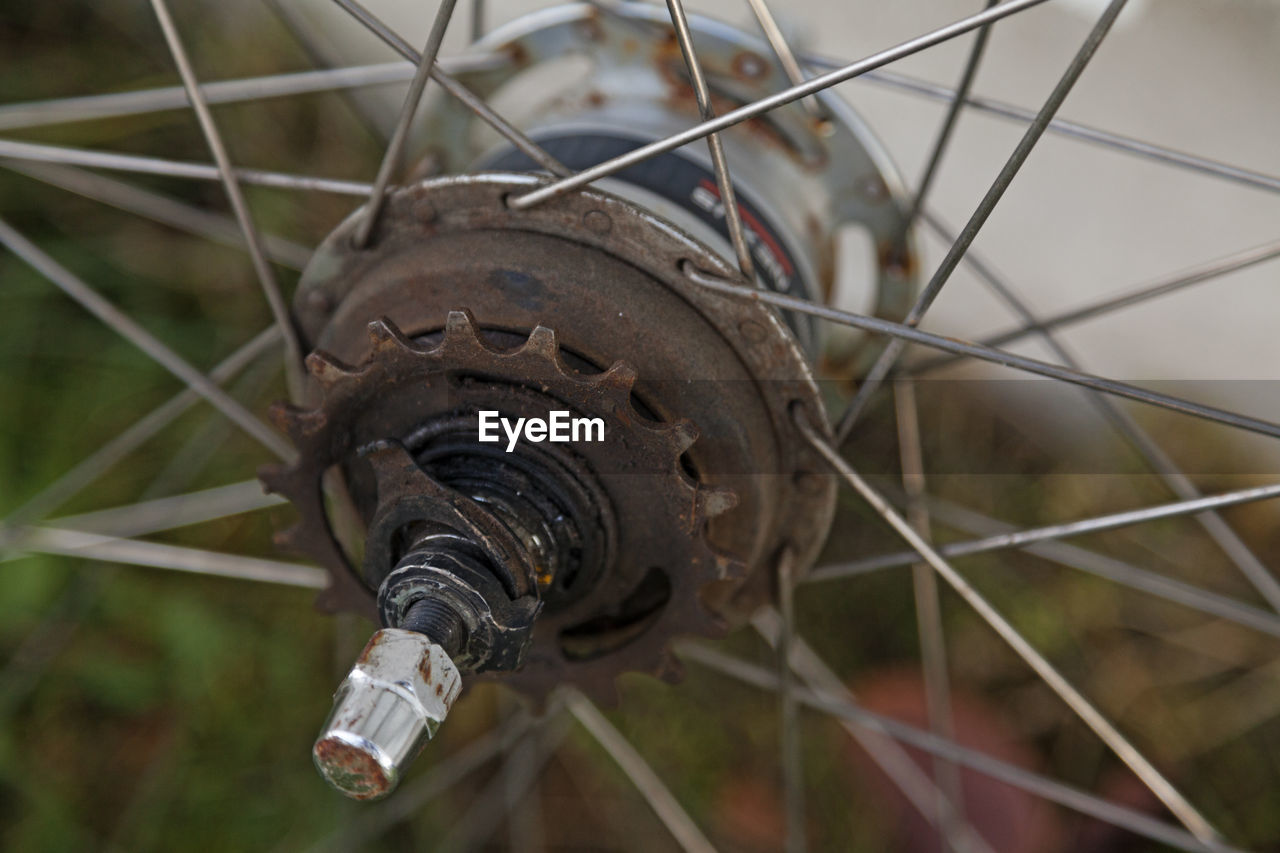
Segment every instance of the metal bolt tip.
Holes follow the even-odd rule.
[[[374,800],[386,797],[398,784],[398,774],[375,745],[344,732],[330,732],[317,740],[313,748],[313,757],[317,768],[328,783],[344,795],[357,800]]]

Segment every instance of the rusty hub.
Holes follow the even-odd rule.
[[[608,700],[616,673],[633,670],[675,675],[665,646],[676,634],[711,634],[762,600],[769,587],[767,568],[784,547],[807,566],[823,542],[833,509],[834,483],[792,424],[789,407],[799,404],[824,423],[816,388],[794,338],[777,316],[759,303],[719,296],[684,280],[682,263],[731,278],[734,273],[715,252],[622,199],[588,190],[521,213],[506,208],[504,197],[527,190],[538,179],[525,175],[483,175],[430,180],[391,194],[372,247],[356,251],[349,240],[359,212],[333,233],[308,267],[295,300],[296,319],[307,346],[321,352],[308,361],[314,379],[301,408],[281,409],[277,419],[303,451],[296,466],[264,472],[264,480],[298,504],[303,522],[283,538],[327,566],[332,582],[318,602],[324,609],[374,613],[375,589],[412,548],[404,532],[423,522],[424,510],[387,523],[390,494],[402,502],[479,501],[503,530],[486,532],[504,587],[503,606],[531,598],[541,608],[521,667],[503,677],[537,696],[566,680]],[[508,455],[476,442],[476,412],[492,408],[512,416],[545,415],[552,406],[605,419],[605,442],[532,446]],[[331,531],[340,524],[327,514],[320,485],[334,470],[368,539],[364,571],[357,571]],[[521,486],[492,486],[509,475]]]

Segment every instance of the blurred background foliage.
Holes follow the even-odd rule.
[[[313,613],[309,592],[55,557],[7,553],[0,588],[0,845],[9,850],[441,849],[460,817],[497,850],[539,814],[542,838],[555,849],[664,850],[675,845],[608,757],[579,728],[569,728],[519,821],[484,820],[497,765],[487,765],[407,814],[345,802],[323,787],[310,765],[308,749],[338,679],[369,627]],[[964,559],[964,572],[1234,839],[1262,848],[1280,846],[1280,733],[1274,640],[1017,552]],[[176,381],[9,253],[0,253],[0,512],[11,512],[100,445],[181,389]],[[0,162],[0,215],[192,363],[207,368],[267,326],[271,318],[244,254],[76,195],[34,177],[27,165]],[[620,710],[608,713],[717,843],[734,850],[776,850],[782,836],[775,700],[692,665],[679,688],[627,675]],[[1027,424],[1015,391],[995,395],[978,383],[928,383],[920,392],[926,459],[951,474],[931,479],[930,491],[1012,523],[1032,525],[1169,499],[1125,449],[1101,440],[1085,442],[1113,475],[1080,474],[1058,440]],[[960,740],[1155,814],[1162,813],[1097,741],[958,600],[943,590]],[[151,12],[142,2],[7,4],[0,17],[0,103],[174,85],[178,81]],[[895,569],[799,590],[803,634],[871,707],[924,724],[910,572]],[[816,850],[933,849],[935,843],[835,722],[806,713],[803,734],[811,840]],[[368,180],[381,145],[342,96],[327,93],[215,108],[235,163],[285,171]],[[260,448],[200,405],[55,513],[63,515],[244,480],[265,457]],[[241,1],[174,5],[196,67],[210,80],[307,69],[310,61],[265,6]],[[971,818],[1005,850],[1158,849],[965,772]],[[1086,537],[1077,543],[1250,602],[1254,595],[1189,521],[1173,520]],[[197,161],[210,160],[189,110],[12,132],[12,138]],[[246,187],[255,218],[264,230],[312,246],[353,206],[349,198]],[[407,781],[410,789],[440,760],[524,712],[503,688],[474,687]],[[270,534],[292,515],[280,508],[157,535],[156,541],[272,557]],[[844,494],[830,561],[900,549],[899,543],[855,497]],[[888,397],[875,408],[851,454],[891,488],[898,453]],[[1231,447],[1176,420],[1141,413],[1155,432],[1202,455],[1200,470],[1249,470]],[[208,210],[228,211],[217,184],[122,174],[117,178]],[[247,370],[230,389],[257,412],[284,393],[274,362]],[[1254,507],[1225,513],[1265,560],[1280,553],[1273,516]],[[770,666],[770,652],[745,631],[725,640],[728,650]],[[1248,477],[1204,476],[1204,489],[1237,487]],[[283,286],[291,289],[297,271],[277,266]],[[1063,390],[1060,405],[1079,405],[1075,391]],[[962,534],[939,526],[942,541]]]

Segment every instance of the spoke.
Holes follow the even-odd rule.
[[[689,129],[641,147],[582,171],[572,177],[563,179],[510,200],[511,207],[523,209],[579,188],[633,165],[765,113],[796,100],[812,95],[871,70],[918,52],[991,22],[1039,4],[1045,0],[1009,0],[1000,5],[863,59],[724,114],[713,120],[702,122]]]
[[[22,546],[27,552],[51,554],[185,572],[316,589],[322,589],[328,584],[326,571],[309,566],[260,558],[222,553],[146,541],[125,539],[63,528],[36,527],[19,530]]]
[[[1176,497],[1183,500],[1194,500],[1203,497],[1192,481],[1132,415],[1113,400],[1102,395],[1090,395],[1101,414],[1161,478]],[[1195,518],[1256,590],[1276,611],[1280,613],[1280,584],[1225,521],[1217,513],[1200,513]],[[967,260],[983,280],[1027,323],[1035,324],[1037,319],[1030,309],[980,256],[969,254]],[[1051,332],[1040,330],[1041,336],[1060,362],[1074,369],[1081,370],[1082,364]],[[947,231],[935,216],[927,218],[931,227],[945,235]]]
[[[132,319],[4,222],[0,220],[0,241],[31,267],[43,275],[97,317],[136,346],[229,418],[265,447],[283,459],[290,460],[294,454],[292,447],[206,376],[193,367],[139,325]]]
[[[180,446],[168,455],[166,462],[156,475],[145,497],[167,496],[184,493],[190,483],[210,468],[223,452],[224,448],[235,436],[232,426],[224,419],[205,416],[195,428],[184,434]],[[260,399],[278,377],[279,371],[277,364],[259,362],[246,371],[235,383],[234,390],[238,398]]]
[[[506,825],[505,842],[510,853],[530,853],[542,850],[547,846],[543,820],[542,794],[537,785],[542,773],[534,770],[535,764],[545,770],[547,759],[540,756],[541,741],[546,741],[544,736],[523,738],[507,751],[506,760],[499,773],[502,780],[500,795]],[[522,701],[514,696],[509,696],[505,703],[512,709],[508,716],[515,716],[525,713]],[[567,727],[570,722],[568,715],[561,713],[555,723]],[[560,743],[567,732],[553,734]],[[547,754],[548,758],[554,750],[549,750]]]
[[[930,191],[962,110],[966,103],[982,59],[990,35],[991,25],[985,25],[977,31],[959,82],[937,134],[910,209],[902,224],[900,241],[905,241],[911,227],[918,218]],[[986,8],[991,8],[999,0],[987,0]]]
[[[1114,803],[945,739],[926,731],[860,707],[840,692],[812,688],[797,690],[798,699],[805,705],[855,726],[859,730],[887,736],[931,754],[970,768],[975,771],[1073,810],[1140,835],[1183,850],[1240,853],[1237,849],[1217,839],[1201,839],[1148,815]],[[700,645],[683,644],[681,655],[723,675],[764,690],[777,691],[777,676],[765,668]]]
[[[706,136],[721,203],[725,211],[725,219],[740,271],[749,283],[754,280],[753,264],[727,163],[722,141],[718,133],[713,132]],[[715,118],[710,92],[697,57],[682,0],[665,0],[695,93],[701,120],[707,121]]]
[[[84,566],[43,615],[34,628],[27,634],[0,673],[0,717],[7,713],[34,689],[47,669],[74,640],[81,621],[95,605],[103,591],[109,588],[124,566]],[[162,477],[152,481],[142,494],[144,500],[163,492]],[[14,526],[17,513],[12,513],[0,528],[0,540],[8,544],[10,528]],[[273,326],[268,330],[270,343],[278,341],[278,332]],[[59,521],[64,526],[73,519],[64,518]],[[211,442],[209,446],[215,450],[219,443]],[[185,487],[185,482],[176,485],[180,488]],[[192,402],[199,398],[191,394]]]
[[[1017,530],[1011,532],[940,546],[937,551],[947,557],[966,556],[991,551],[1023,547],[1035,543],[1088,533],[1105,531],[1154,520],[1194,514],[1208,510],[1280,497],[1280,483],[1264,486],[1252,487],[1189,500],[1183,500],[1069,522]],[[811,572],[806,580],[810,582],[828,580],[864,572],[864,566],[874,565],[876,569],[909,565],[919,559],[915,551],[902,551],[841,566],[831,566]]]
[[[585,696],[570,687],[565,694],[566,708],[591,735],[619,766],[686,853],[714,853],[714,847],[648,764],[628,741]]]
[[[1203,841],[1217,841],[1219,836],[1210,824],[1135,746],[1131,743],[1000,613],[899,515],[878,492],[871,488],[807,420],[803,414],[798,413],[796,423],[810,443],[832,467],[978,614],[1010,647],[1145,784],[1195,837]]]
[[[449,94],[458,100],[480,119],[488,124],[520,151],[554,175],[564,177],[573,173],[504,118],[495,112],[480,98],[443,70],[437,62],[430,70],[430,76]],[[337,4],[354,17],[371,32],[415,65],[421,64],[421,56],[414,48],[355,0],[334,0]]]
[[[1267,174],[1096,128],[1063,118],[1055,118],[1049,123],[1048,132],[1138,156],[1148,160],[1234,182],[1257,189],[1280,192],[1280,176]],[[947,85],[936,83],[886,69],[876,69],[860,75],[859,80],[883,87],[914,94],[949,105],[956,99],[957,90]],[[1035,120],[1037,111],[985,96],[969,95],[963,103],[966,109],[1026,124]],[[849,61],[810,53],[803,53],[796,58],[804,65],[815,69],[834,70],[844,68]],[[589,0],[594,6],[608,11],[612,5],[601,0]]]
[[[1049,131],[1066,137],[1088,142],[1142,157],[1151,161],[1185,169],[1258,189],[1280,192],[1280,177],[1240,167],[1103,130],[1065,119],[1055,118],[1049,125]],[[879,70],[863,75],[861,79],[874,84],[909,92],[949,103],[955,98],[955,89],[888,70]],[[968,109],[994,115],[1022,123],[1031,123],[1037,112],[992,98],[971,96],[964,103]],[[804,62],[815,67],[840,68],[844,63],[815,56],[804,56]]]
[[[1046,540],[1021,547],[1023,551],[1049,561],[1092,574],[1123,586],[1150,594],[1275,637],[1280,637],[1280,619],[1275,614],[1138,567],[1120,560],[1071,544],[1055,540]],[[930,495],[927,499],[932,516],[944,524],[975,535],[989,535],[1016,532],[1019,528]],[[858,563],[839,566],[841,576],[847,577],[888,567],[874,558]],[[808,579],[826,580],[826,566],[812,573]]]
[[[1192,268],[1180,271],[1116,296],[1103,299],[1091,304],[1043,318],[1032,317],[1025,320],[1024,325],[982,340],[983,345],[995,347],[1012,343],[1033,335],[1040,335],[1182,290],[1187,287],[1214,280],[1225,275],[1280,257],[1280,239],[1253,247]],[[950,357],[944,357],[911,366],[910,373],[916,375],[948,365],[957,359]],[[946,230],[937,218],[926,212],[923,217],[939,234]],[[974,266],[988,282],[992,278],[981,272],[982,268],[975,262]]]
[[[283,497],[265,493],[259,480],[251,480],[189,493],[153,499],[133,504],[53,519],[49,522],[50,526],[123,538],[130,538],[192,525],[279,505],[288,502]]]
[[[130,426],[8,515],[4,524],[15,526],[41,518],[64,503],[195,405],[202,398],[193,390],[187,388]],[[209,373],[210,380],[219,385],[226,382],[279,342],[279,330],[272,326],[238,349]]]
[[[800,85],[808,79],[766,0],[747,0],[750,7],[783,72],[792,85]],[[814,97],[807,97],[800,100],[801,105],[815,118],[822,120],[826,118],[826,114],[820,103]]]
[[[237,103],[292,95],[405,82],[412,77],[413,69],[397,62],[364,65],[203,83],[201,87],[209,104]],[[0,131],[117,116],[138,114],[189,107],[184,88],[179,86],[126,92],[0,105]],[[1048,132],[1141,156],[1154,162],[1175,166],[1259,189],[1280,192],[1280,177],[1257,172],[1056,117],[1049,125]],[[859,79],[950,104],[956,97],[956,89],[883,69],[864,73]],[[964,104],[967,109],[1027,124],[1034,119],[1035,111],[987,97],[969,95]],[[475,70],[487,70],[507,64],[508,58],[500,54],[471,54],[437,59],[437,65],[452,75]],[[838,69],[847,64],[811,54],[799,57],[804,64],[815,68]]]
[[[399,83],[412,79],[413,69],[397,62],[295,72],[203,83],[200,88],[208,104],[213,105],[258,101],[279,97]],[[104,118],[139,115],[170,110],[189,108],[190,102],[182,85],[117,93],[84,96],[0,105],[0,130],[13,130]],[[497,54],[475,54],[441,59],[438,63],[451,73],[489,70],[509,63],[508,58]]]
[[[298,4],[282,0],[265,0],[265,5],[289,33],[293,40],[316,68],[329,69],[341,66],[344,62],[343,51],[336,46],[328,33],[305,13]],[[371,138],[382,144],[386,143],[386,128],[392,126],[393,118],[388,112],[390,105],[377,98],[364,98],[349,88],[342,88],[338,93],[346,107]]]
[[[925,821],[942,831],[943,827],[939,820],[938,807],[951,808],[946,792],[940,789],[898,742],[865,726],[857,726],[847,721],[842,721],[842,727],[899,790]],[[855,698],[836,674],[822,662],[803,638],[795,635],[789,657],[791,670],[801,677],[811,690],[845,698],[851,704]],[[751,625],[764,640],[776,648],[781,640],[782,626],[781,615],[771,608],[762,607],[751,617]],[[972,853],[994,853],[990,844],[961,816],[955,822],[956,840]],[[696,658],[702,653],[716,654],[702,646],[686,643],[679,646],[680,655]],[[780,678],[774,682],[781,685]]]
[[[1025,133],[927,284],[920,292],[904,319],[904,324],[913,327],[918,326],[983,226],[1034,149],[1049,123],[1087,66],[1125,4],[1127,0],[1111,0]],[[835,433],[837,447],[848,439],[858,418],[907,345],[902,339],[891,339],[866,375],[838,421]]]
[[[785,853],[802,853],[806,848],[804,783],[798,708],[793,692],[794,682],[790,661],[796,632],[794,606],[794,554],[787,547],[778,558],[776,570],[777,595],[779,606],[779,628],[776,646],[780,686],[779,695],[780,742],[786,823]]]
[[[380,217],[391,179],[399,169],[414,117],[455,7],[457,0],[440,0],[436,15],[424,49],[418,61],[418,66],[405,97],[397,123],[386,149],[374,182],[374,187],[363,217],[353,239],[354,244],[358,249],[367,247]]]
[[[499,773],[472,799],[471,805],[444,838],[431,847],[439,853],[481,850],[487,841],[508,816],[508,795],[522,801],[538,780],[543,770],[571,730],[571,719],[561,711],[552,718],[542,721],[517,740],[506,739],[512,750]]]
[[[228,153],[202,93],[194,69],[168,10],[167,0],[151,0],[151,4],[201,129],[221,177],[221,181],[235,217],[241,228],[257,278],[281,332],[285,347],[285,361],[290,387],[301,388],[302,351],[296,328],[262,245],[262,240],[238,181],[235,176]]]
[[[216,166],[211,164],[57,146],[0,139],[0,158],[14,158],[146,174],[152,174],[209,181],[221,181],[221,175]],[[297,190],[320,191],[367,198],[373,188],[368,183],[328,178],[289,174],[265,170],[236,168],[232,171],[239,181],[263,186]]]
[[[472,0],[471,9],[470,32],[470,41],[474,43],[483,37],[486,29],[485,22],[486,15],[485,0]]]
[[[1202,727],[1191,735],[1186,746],[1192,756],[1205,756],[1234,742],[1238,743],[1261,727],[1269,724],[1275,719],[1275,685],[1280,682],[1280,665],[1274,661],[1240,672],[1232,673],[1230,665],[1224,663],[1214,677],[1219,686],[1210,687],[1196,698],[1203,719],[1214,720],[1214,725]],[[1175,637],[1170,642],[1179,643],[1197,655],[1203,650],[1193,637]]]
[[[936,579],[927,564],[917,562],[912,565],[913,594],[930,731],[943,738],[954,739],[946,643]],[[910,380],[900,380],[894,384],[897,429],[903,486],[907,499],[907,516],[913,528],[927,540],[931,537],[929,513],[924,498],[926,486],[914,382]],[[940,792],[946,793],[938,798],[939,823],[945,839],[957,838],[956,823],[963,816],[964,802],[961,778],[955,765],[935,758],[933,772]]]
[[[7,161],[6,168],[40,181],[143,217],[234,248],[243,249],[246,245],[238,225],[234,220],[121,181],[79,169],[51,164],[23,163]],[[263,246],[269,258],[275,262],[295,270],[303,270],[310,258],[313,250],[277,235],[263,234]]]
[[[1205,405],[1009,352],[958,339],[922,331],[917,328],[871,316],[842,310],[767,290],[746,290],[739,283],[705,273],[686,263],[683,268],[687,278],[702,287],[739,298],[755,300],[818,317],[840,324],[902,339],[938,350],[974,358],[1022,371],[1050,378],[1272,437],[1280,437],[1280,424]]]

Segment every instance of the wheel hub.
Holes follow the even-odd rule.
[[[439,487],[435,504],[459,494],[497,518],[513,545],[488,557],[511,602],[530,595],[541,609],[523,653],[487,662],[462,658],[463,670],[503,670],[507,681],[536,695],[569,681],[608,701],[618,672],[632,670],[674,675],[666,644],[677,634],[716,634],[723,621],[761,601],[769,586],[764,568],[786,546],[806,565],[821,545],[832,513],[834,484],[791,423],[790,406],[802,405],[821,421],[821,406],[804,357],[786,327],[764,306],[709,293],[684,279],[682,263],[730,277],[733,273],[716,254],[630,203],[600,192],[584,192],[529,211],[512,211],[502,201],[537,181],[523,174],[433,179],[390,195],[373,246],[356,251],[349,240],[359,212],[327,239],[305,274],[294,305],[315,381],[303,408],[280,411],[279,419],[303,451],[298,465],[266,473],[267,482],[300,504],[304,523],[284,539],[327,565],[333,581],[319,601],[324,608],[374,613],[378,588],[414,546],[404,528],[443,521],[401,511],[394,524],[386,520],[397,500],[429,504],[427,480]],[[557,408],[604,421],[604,442],[520,444],[514,451],[478,441],[478,413],[495,410],[512,419],[544,417]],[[320,500],[319,478],[336,467],[367,538],[361,571],[328,532],[336,526]],[[413,460],[417,482],[395,482],[396,462],[381,474],[374,460],[390,455]]]
[[[904,198],[882,152],[847,107],[825,96],[817,115],[795,104],[722,135],[727,153],[746,177],[735,182],[758,280],[748,283],[724,260],[733,256],[714,174],[694,148],[671,151],[584,190],[519,211],[506,203],[539,185],[531,163],[505,143],[487,144],[454,101],[429,100],[421,145],[431,170],[473,173],[429,180],[389,193],[369,242],[354,239],[364,214],[358,210],[318,249],[297,290],[294,311],[313,380],[299,408],[279,408],[276,419],[302,450],[297,464],[264,472],[264,480],[299,506],[303,521],[281,538],[330,569],[320,607],[366,613],[383,625],[351,672],[314,754],[323,774],[352,797],[381,796],[449,709],[421,697],[452,691],[455,677],[497,678],[539,699],[560,683],[578,685],[602,703],[616,702],[615,676],[628,670],[678,678],[669,642],[681,635],[713,636],[772,596],[774,566],[785,554],[794,576],[805,572],[823,543],[833,514],[835,484],[794,419],[827,423],[809,365],[825,356],[832,365],[858,359],[857,340],[822,344],[811,319],[708,290],[688,276],[689,269],[819,301],[832,295],[837,238],[846,224],[864,227],[876,245],[869,308],[888,317],[904,311],[911,288],[910,247],[903,240]],[[573,53],[591,60],[592,73],[570,78],[520,124],[554,157],[576,169],[628,151],[698,120],[697,106],[670,29],[655,12],[629,3],[604,16],[582,5],[533,15],[494,33],[476,48],[510,56],[512,62],[468,75],[464,85],[488,101],[519,77]],[[760,98],[786,84],[757,42],[730,28],[693,21],[717,108]],[[601,440],[557,444],[547,425],[558,415],[600,424]],[[538,425],[502,448],[484,439],[486,417]],[[352,517],[331,516],[321,486],[331,471]],[[345,549],[332,533],[354,529]],[[363,537],[363,565],[349,558]],[[372,721],[401,720],[389,733]]]

